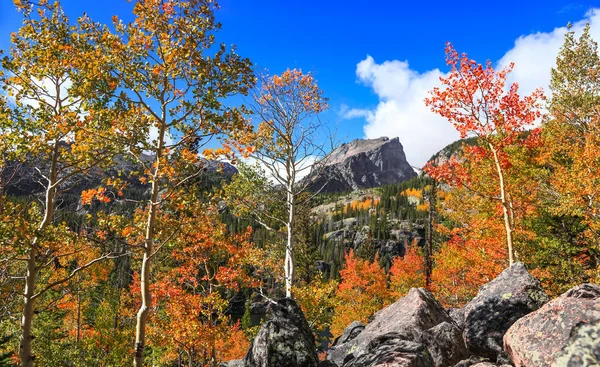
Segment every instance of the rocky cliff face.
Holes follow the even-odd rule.
[[[402,145],[398,138],[390,139],[386,137],[376,139],[356,140],[341,145],[330,154],[325,165],[314,169],[309,178],[314,181],[311,186],[315,191],[322,188],[322,192],[335,192],[350,191],[365,188],[377,187],[383,185],[403,182],[417,175],[407,161]],[[319,172],[318,176],[315,172]]]

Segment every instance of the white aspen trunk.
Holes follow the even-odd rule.
[[[495,164],[499,180],[500,191],[501,201],[503,209],[503,213],[505,229],[509,260],[509,266],[512,266],[514,262],[513,243],[513,235],[512,237],[513,229],[511,224],[510,215],[510,204],[507,199],[506,191],[504,181],[504,177],[502,169],[500,165],[499,158],[496,149],[490,144],[488,144],[493,154]]]
[[[22,367],[32,367],[35,357],[32,352],[32,348],[31,343],[33,338],[32,334],[33,316],[34,318],[35,288],[39,269],[36,263],[36,258],[38,254],[38,246],[39,238],[35,237],[32,242],[27,258],[25,283],[23,296],[24,300],[21,323],[21,333],[19,349],[19,355]],[[38,228],[40,230],[45,229],[51,222],[54,215],[56,189],[55,185],[57,180],[57,163],[59,151],[58,143],[56,143],[54,148],[50,170],[48,186],[46,190],[45,210],[44,217]]]
[[[34,310],[34,301],[32,298],[34,291],[36,281],[37,271],[35,259],[37,252],[35,245],[31,247],[28,255],[27,266],[27,273],[25,281],[24,298],[24,304],[21,323],[21,334],[19,352],[22,367],[32,367],[34,358],[31,347],[32,335],[31,333]]]
[[[152,256],[154,249],[154,235],[156,218],[158,207],[159,185],[158,178],[159,180],[160,161],[162,157],[164,146],[164,138],[166,126],[163,122],[159,131],[157,154],[156,155],[156,164],[153,177],[147,222],[140,278],[140,290],[142,299],[142,303],[136,317],[136,334],[135,338],[134,367],[143,367],[147,317],[151,305],[150,278]]]
[[[293,180],[292,183],[288,185],[287,201],[288,203],[288,213],[287,234],[286,252],[285,259],[285,270],[286,292],[286,297],[291,299],[291,288],[293,284],[294,270],[293,245],[293,232],[292,228],[294,219],[294,198],[292,190]]]

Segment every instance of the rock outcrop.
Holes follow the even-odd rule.
[[[423,332],[423,341],[432,357],[435,366],[452,366],[469,356],[462,336],[462,332],[456,324],[452,322],[443,322]]]
[[[515,263],[489,283],[481,287],[476,297],[464,307],[464,324],[463,337],[470,354],[487,357],[494,362],[503,351],[503,337],[507,330],[520,318],[538,309],[548,301],[548,297],[537,280],[528,273],[523,263]]]
[[[564,364],[557,362],[557,358],[569,361],[573,358],[577,361],[577,355],[587,358],[600,348],[598,339],[590,339],[590,335],[597,335],[600,318],[600,285],[584,284],[571,289],[556,299],[548,303],[538,310],[518,320],[508,331],[504,337],[504,347],[516,367],[525,366],[529,367],[546,366],[584,366],[589,364]],[[600,358],[600,354],[596,354],[595,359]]]
[[[564,347],[556,360],[556,365],[561,366],[577,367],[592,366],[596,366],[600,365],[600,322],[596,322],[592,324],[583,324],[575,330],[566,346]]]
[[[405,335],[398,333],[388,333],[377,337],[369,342],[365,353],[355,358],[348,359],[344,362],[343,367],[370,367],[374,366],[417,367],[434,367],[434,363],[428,351],[424,345],[420,343],[405,340]]]
[[[584,284],[574,288],[552,301],[545,303],[547,298],[538,281],[529,274],[523,264],[516,263],[480,289],[478,295],[461,309],[445,310],[426,289],[414,288],[404,297],[373,315],[366,326],[356,321],[350,324],[336,340],[328,352],[326,361],[318,361],[313,335],[299,307],[293,300],[285,299],[268,306],[269,319],[261,328],[244,359],[223,363],[222,367],[277,367],[281,366],[300,367],[458,367],[563,366],[578,367],[600,365],[600,285]]]
[[[344,329],[343,333],[339,337],[335,339],[332,345],[334,347],[348,342],[356,338],[366,327],[360,322],[354,321]]]
[[[389,306],[375,313],[370,323],[354,339],[331,348],[328,353],[328,359],[340,366],[346,366],[351,360],[361,357],[358,361],[371,360],[369,356],[360,357],[364,354],[370,355],[382,349],[389,351],[395,347],[389,345],[399,340],[413,342],[426,349],[423,343],[423,332],[443,322],[452,322],[449,316],[429,291],[422,288],[412,288],[408,294]],[[387,339],[383,346],[375,348],[371,342],[388,333],[393,333],[394,337]]]
[[[376,187],[383,185],[403,182],[417,175],[406,159],[402,145],[398,138],[390,139],[386,137],[376,139],[359,139],[341,145],[330,154],[324,166],[316,166],[307,179],[312,180],[311,189],[326,192],[339,192]]]
[[[319,363],[316,351],[314,336],[299,306],[292,299],[283,299],[275,303],[270,303],[267,312],[269,319],[261,327],[243,360],[243,367],[274,367],[278,366],[301,367],[317,367]]]

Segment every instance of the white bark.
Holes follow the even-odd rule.
[[[134,367],[143,367],[147,318],[151,303],[150,281],[151,263],[154,247],[154,236],[158,206],[160,161],[163,153],[166,124],[163,123],[159,131],[157,152],[151,191],[146,229],[144,250],[141,269],[140,280],[141,281],[140,288],[142,303],[136,317],[136,329],[134,359]]]

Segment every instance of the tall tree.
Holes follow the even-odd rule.
[[[119,143],[125,146],[131,158],[144,167],[141,180],[150,184],[150,197],[146,204],[146,209],[135,225],[143,228],[144,238],[141,247],[140,283],[141,304],[137,315],[134,366],[144,365],[144,350],[146,343],[147,318],[152,306],[151,276],[153,259],[164,244],[174,235],[179,227],[157,230],[164,204],[176,196],[179,188],[202,172],[204,168],[198,150],[213,137],[222,140],[222,147],[203,150],[206,158],[226,156],[232,160],[235,148],[242,149],[252,136],[252,126],[244,119],[240,110],[223,105],[225,97],[241,93],[246,94],[255,81],[249,60],[242,58],[224,45],[215,45],[215,36],[221,26],[214,18],[218,6],[213,0],[137,0],[133,6],[134,19],[130,24],[113,17],[115,32],[109,35],[97,27],[98,42],[104,46],[104,62],[111,75],[118,80],[117,88],[120,92],[113,102],[129,113],[121,119],[112,121],[114,129],[121,132]],[[151,157],[150,161],[144,158],[148,153]]]
[[[567,247],[578,246],[577,251],[584,261],[584,267],[593,272],[599,266],[600,246],[600,200],[597,195],[600,188],[600,165],[599,161],[600,141],[600,63],[597,43],[590,37],[590,27],[588,23],[577,40],[573,31],[567,32],[563,45],[557,58],[556,66],[552,71],[551,87],[552,95],[549,105],[550,116],[544,124],[543,137],[542,161],[550,170],[549,183],[543,192],[544,206],[563,229],[570,227],[583,235],[568,240]],[[583,232],[578,227],[583,226]]]
[[[443,87],[435,87],[425,102],[432,111],[446,118],[452,123],[463,138],[475,135],[479,140],[480,144],[474,147],[464,146],[465,158],[472,163],[483,162],[492,162],[495,173],[495,185],[485,191],[473,186],[472,173],[466,170],[458,159],[451,160],[438,167],[434,166],[432,162],[428,163],[426,170],[432,177],[472,189],[478,194],[489,197],[501,204],[509,265],[514,263],[513,233],[514,229],[514,199],[507,185],[506,171],[511,164],[510,148],[521,143],[524,131],[529,127],[541,116],[539,106],[544,94],[538,89],[528,96],[522,97],[518,95],[518,84],[514,83],[505,91],[506,76],[515,66],[511,63],[508,67],[496,72],[489,60],[484,66],[468,58],[466,54],[459,55],[449,42],[446,49],[446,63],[452,67],[448,77],[439,77]]]
[[[296,69],[288,69],[280,75],[274,75],[270,77],[263,77],[261,86],[253,95],[254,102],[251,106],[252,113],[259,119],[259,131],[262,137],[252,156],[264,167],[272,182],[262,182],[268,186],[279,186],[283,192],[282,204],[283,210],[279,215],[273,215],[262,207],[255,210],[248,205],[239,209],[249,212],[264,225],[275,231],[283,228],[285,235],[285,252],[284,271],[286,297],[290,297],[295,273],[294,250],[294,231],[297,207],[306,203],[313,196],[309,194],[305,200],[299,200],[300,195],[311,187],[312,182],[308,180],[301,181],[300,178],[310,171],[317,173],[324,165],[327,150],[324,145],[331,142],[327,140],[331,135],[325,133],[325,128],[319,119],[319,114],[328,108],[327,101],[312,75]],[[239,176],[239,184],[230,187],[250,187],[251,177]],[[269,221],[274,223],[277,228],[267,225]],[[245,204],[244,199],[237,204]]]
[[[25,1],[16,1],[18,9],[24,13],[23,25],[18,32],[12,35],[12,46],[8,55],[2,59],[1,86],[8,95],[6,103],[9,107],[0,117],[0,147],[2,158],[22,162],[35,170],[33,180],[39,180],[43,204],[31,203],[25,207],[14,206],[8,211],[21,217],[13,217],[8,221],[19,226],[23,232],[4,237],[2,249],[2,265],[20,261],[24,266],[11,266],[12,271],[22,274],[10,274],[10,279],[22,279],[24,284],[19,353],[22,366],[32,366],[35,357],[32,351],[33,325],[36,303],[42,295],[72,279],[76,274],[111,255],[97,253],[89,242],[58,221],[57,216],[61,196],[70,186],[93,168],[106,164],[115,151],[109,140],[100,137],[102,132],[107,132],[110,126],[105,118],[110,112],[106,107],[106,96],[112,92],[109,79],[105,79],[102,74],[92,72],[97,59],[94,46],[81,24],[72,26],[57,2],[51,4],[46,1],[33,5]],[[67,271],[56,271],[68,262],[76,265]]]

